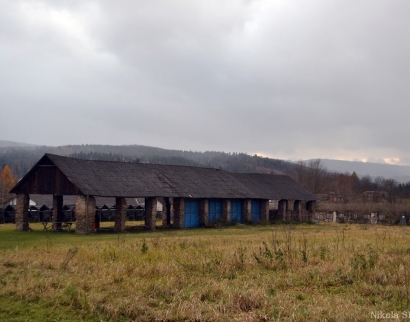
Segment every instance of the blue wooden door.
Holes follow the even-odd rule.
[[[234,220],[235,220],[240,223],[241,221],[242,223],[242,201],[240,200],[231,200],[231,221]]]
[[[198,200],[194,199],[185,199],[185,213],[184,218],[185,216],[184,223],[184,227],[187,228],[199,227],[200,220],[199,219],[199,215]]]
[[[259,200],[252,200],[251,205],[251,219],[253,223],[262,221],[261,220],[261,201]]]
[[[214,223],[219,219],[221,218],[222,212],[222,203],[220,199],[210,199],[208,202],[208,223]]]

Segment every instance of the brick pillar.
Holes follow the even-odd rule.
[[[249,223],[251,220],[251,199],[244,199],[242,205],[242,215],[243,223]]]
[[[269,200],[261,200],[261,222],[264,223],[268,223],[269,221]]]
[[[116,201],[115,220],[115,227],[114,229],[117,233],[126,231],[125,230],[125,224],[126,218],[127,206],[126,199],[122,197],[116,197]]]
[[[298,220],[299,221],[303,221],[303,216],[301,206],[301,201],[299,200],[295,200],[294,203],[294,218]]]
[[[155,230],[156,228],[156,223],[157,205],[157,201],[156,197],[150,197],[145,199],[145,229],[150,230]]]
[[[78,195],[80,196],[77,196],[75,213],[76,217],[76,225],[75,234],[89,234],[93,232],[93,223],[95,219],[95,198],[91,196]]]
[[[286,215],[287,201],[285,200],[279,200],[278,205],[278,219],[283,221],[287,220]]]
[[[221,216],[223,220],[227,223],[230,223],[231,211],[231,203],[230,199],[223,199],[222,202]]]
[[[184,228],[184,215],[185,205],[184,198],[173,198],[174,217],[174,221],[173,226],[176,228],[180,228],[178,229]]]
[[[29,231],[28,213],[29,203],[29,195],[27,194],[17,194],[16,199],[16,210],[15,214],[16,230],[19,231]]]
[[[209,211],[209,206],[208,199],[200,199],[199,202],[199,210],[200,222],[200,226],[206,226],[208,225]]]
[[[52,230],[56,231],[57,230],[62,227],[61,226],[61,222],[63,221],[63,213],[62,209],[63,205],[63,196],[59,195],[53,195],[53,203],[52,222]]]

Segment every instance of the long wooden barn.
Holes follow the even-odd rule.
[[[124,231],[127,206],[126,198],[145,198],[145,229],[156,229],[156,213],[157,198],[163,200],[163,226],[177,228],[187,228],[205,226],[218,219],[228,222],[255,223],[276,220],[304,220],[311,219],[315,206],[315,196],[303,188],[286,175],[261,174],[257,173],[233,173],[217,169],[181,166],[84,160],[49,154],[45,154],[37,163],[16,185],[10,192],[16,194],[16,230],[29,231],[28,212],[30,194],[53,195],[53,211],[52,215],[53,229],[57,229],[62,217],[63,196],[76,196],[75,214],[76,218],[76,233],[85,234],[92,232],[95,217],[96,197],[115,197],[115,231],[120,232]],[[269,211],[269,205],[272,200],[277,200],[277,209]]]

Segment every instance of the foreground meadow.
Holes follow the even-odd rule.
[[[152,232],[137,231],[121,234],[99,234],[88,236],[41,231],[39,226],[33,226],[34,232],[16,232],[13,225],[0,225],[0,321],[193,321],[317,321],[364,321],[374,319],[374,314],[397,313],[401,319],[410,311],[410,231],[409,227],[349,225],[302,225],[240,226],[223,229],[198,229],[175,231],[167,230]]]

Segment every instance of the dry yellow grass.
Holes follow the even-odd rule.
[[[285,225],[236,228],[230,228],[223,231],[207,230],[188,230],[176,233],[145,234],[145,240],[139,234],[127,234],[105,241],[93,236],[83,239],[70,235],[66,238],[71,243],[54,245],[47,238],[33,245],[5,249],[0,259],[0,299],[12,299],[23,306],[28,303],[42,309],[67,309],[74,315],[72,319],[88,320],[159,321],[189,320],[206,321],[320,321],[365,321],[371,319],[371,312],[404,312],[410,309],[410,229],[406,227],[345,225]]]

